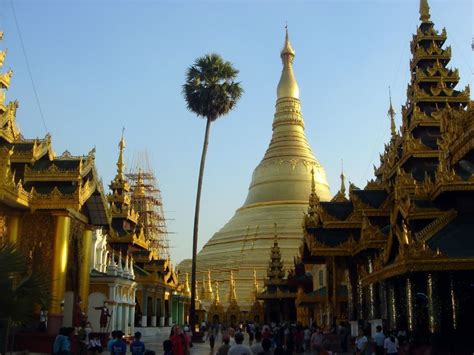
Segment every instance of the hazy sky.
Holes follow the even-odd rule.
[[[74,154],[84,154],[96,146],[96,166],[106,186],[115,174],[119,137],[124,126],[127,145],[126,152],[128,163],[139,151],[147,151],[159,181],[170,232],[171,255],[175,263],[191,255],[193,213],[198,168],[205,123],[186,110],[181,93],[185,70],[195,58],[209,52],[217,52],[237,66],[245,93],[234,111],[213,124],[203,188],[199,249],[233,214],[244,202],[252,172],[262,158],[270,139],[277,85],[281,70],[279,54],[284,38],[284,23],[288,22],[291,41],[296,52],[294,67],[300,89],[307,136],[317,157],[326,169],[332,193],[337,193],[342,158],[347,178],[362,188],[373,175],[372,165],[378,163],[378,156],[389,136],[388,103],[388,86],[392,86],[392,98],[400,123],[400,106],[405,102],[410,60],[409,43],[418,23],[418,0],[326,1],[58,1],[14,1],[14,7],[48,132],[52,132],[54,149],[60,155],[66,148]],[[0,26],[6,33],[0,46],[9,48],[5,68],[11,67],[15,72],[7,98],[19,100],[18,123],[26,138],[43,137],[46,131],[42,121],[14,19],[10,1],[2,0],[0,4]],[[460,68],[461,88],[472,80],[473,62],[471,47],[473,19],[471,0],[430,1],[432,19],[439,30],[446,26],[453,55],[451,66]]]

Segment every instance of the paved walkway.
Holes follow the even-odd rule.
[[[166,332],[162,331],[158,332],[157,336],[145,336],[141,338],[145,343],[146,349],[155,351],[156,355],[163,354],[163,347],[162,345],[164,340],[168,339],[169,335],[169,328]],[[208,340],[204,343],[194,343],[192,348],[190,349],[191,355],[209,355],[213,354],[210,349],[210,346]],[[221,335],[219,333],[215,343],[214,354],[221,344]],[[248,340],[246,343],[248,344]]]

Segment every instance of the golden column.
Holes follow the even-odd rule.
[[[51,276],[51,298],[48,317],[48,331],[52,333],[56,333],[62,324],[63,311],[61,305],[64,298],[66,277],[66,273],[68,257],[68,246],[71,220],[68,214],[59,214],[55,216],[56,224],[53,245],[53,256]]]
[[[439,332],[439,323],[438,294],[437,275],[430,272],[427,275],[427,290],[428,302],[429,329],[432,334]]]
[[[414,290],[413,283],[409,275],[406,279],[406,298],[407,316],[408,330],[412,333],[415,329],[416,325],[416,321],[414,313]]]
[[[7,231],[8,241],[12,243],[16,243],[18,240],[19,233],[20,227],[20,215],[14,214],[8,216],[7,225]]]
[[[87,226],[84,230],[83,235],[82,249],[80,252],[82,255],[82,262],[80,266],[79,295],[82,301],[82,310],[87,313],[88,305],[89,287],[90,273],[91,251],[92,246],[93,230],[93,226]]]

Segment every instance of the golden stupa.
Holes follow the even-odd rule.
[[[302,239],[302,219],[308,205],[308,197],[311,191],[311,170],[314,169],[316,191],[321,201],[329,201],[331,197],[324,169],[314,156],[304,132],[304,125],[299,97],[299,89],[293,70],[293,61],[295,54],[286,32],[285,43],[281,53],[283,68],[277,91],[276,110],[273,122],[273,134],[268,148],[262,160],[254,171],[245,202],[223,228],[213,235],[198,254],[197,267],[197,280],[210,269],[213,282],[218,281],[223,295],[229,294],[229,273],[233,270],[238,304],[245,309],[249,308],[254,300],[252,292],[254,288],[254,270],[256,270],[258,281],[261,287],[266,276],[270,252],[276,234],[280,246],[285,269],[291,268]],[[190,270],[190,260],[185,260],[177,267],[183,272]]]

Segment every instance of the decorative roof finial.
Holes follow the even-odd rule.
[[[117,174],[116,178],[120,180],[124,180],[124,167],[125,167],[123,159],[123,154],[125,147],[124,132],[125,128],[123,126],[121,139],[118,146],[119,146],[120,151],[119,153],[119,157],[117,163]]]
[[[420,20],[423,22],[428,22],[430,19],[430,14],[429,10],[430,8],[428,4],[428,0],[420,0],[420,7],[419,11],[420,15]]]
[[[388,114],[390,118],[391,126],[391,132],[392,138],[396,136],[395,114],[395,110],[393,108],[391,98],[391,90],[389,85],[389,100],[390,104],[389,107]]]
[[[343,161],[341,158],[341,173],[340,177],[341,179],[341,183],[340,192],[345,196],[346,189],[345,186],[345,177],[344,172]]]
[[[311,193],[316,193],[315,186],[315,180],[314,167],[312,167],[311,172],[312,177],[311,178]]]
[[[290,42],[288,32],[288,26],[286,22],[285,29],[285,43],[283,48],[281,52],[281,55],[283,62],[284,65],[288,63],[285,63],[284,56],[286,55],[294,57],[295,56],[295,52]],[[291,58],[291,62],[292,60],[294,58]]]

